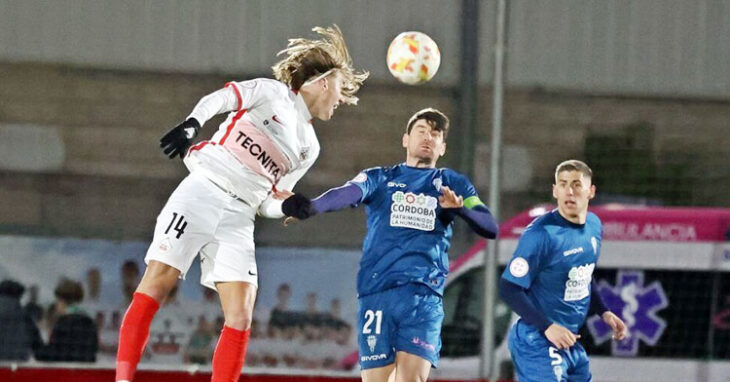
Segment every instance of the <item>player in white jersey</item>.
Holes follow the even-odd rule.
[[[190,172],[173,193],[157,218],[154,237],[146,256],[147,268],[122,323],[117,358],[116,381],[128,381],[132,379],[149,334],[150,324],[160,304],[186,272],[197,255],[201,257],[201,283],[219,292],[225,322],[213,358],[213,381],[237,381],[243,366],[257,289],[257,270],[254,253],[253,226],[255,214],[274,218],[283,217],[280,198],[287,195],[319,156],[320,147],[311,122],[313,117],[327,122],[341,103],[357,104],[356,92],[369,73],[355,71],[343,37],[338,26],[314,29],[322,38],[318,40],[292,39],[282,53],[287,56],[272,67],[276,80],[262,78],[226,84],[224,88],[202,98],[185,121],[168,132],[161,140],[161,147],[169,157],[182,156]],[[191,141],[205,122],[221,112],[230,114],[212,138],[191,147]]]

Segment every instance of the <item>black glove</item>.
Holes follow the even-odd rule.
[[[189,118],[166,133],[160,140],[160,146],[165,154],[171,159],[178,155],[183,158],[188,148],[190,147],[192,139],[196,137],[201,126],[195,118]]]
[[[282,205],[282,210],[285,215],[294,217],[300,220],[304,220],[316,214],[316,212],[313,207],[310,199],[305,196],[301,194],[295,194],[285,199]]]

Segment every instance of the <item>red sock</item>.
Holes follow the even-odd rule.
[[[243,331],[231,328],[224,325],[217,345],[213,357],[212,368],[213,372],[211,382],[238,382],[244,363],[246,351],[250,333],[250,330]]]
[[[159,307],[159,303],[151,297],[142,293],[134,293],[132,301],[121,323],[116,368],[116,381],[125,380],[132,380],[149,336],[149,329],[153,318]]]

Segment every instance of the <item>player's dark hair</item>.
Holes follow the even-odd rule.
[[[448,135],[449,127],[450,123],[448,118],[445,114],[438,110],[433,108],[425,108],[415,113],[409,120],[407,126],[406,133],[410,134],[414,124],[421,119],[425,120],[434,130],[443,132],[444,142]]]
[[[137,274],[141,273],[140,272],[139,267],[135,261],[133,260],[126,260],[122,265],[121,269],[122,273],[133,272]]]
[[[0,296],[5,296],[10,297],[16,299],[20,299],[25,291],[25,287],[17,281],[8,279],[9,280],[3,280],[0,284]]]
[[[555,174],[555,180],[557,184],[558,174],[565,171],[576,171],[581,173],[587,177],[593,179],[593,173],[590,167],[585,163],[579,160],[571,159],[573,160],[567,160],[561,163],[556,167]]]

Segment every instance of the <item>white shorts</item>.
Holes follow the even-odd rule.
[[[215,282],[243,281],[257,286],[257,268],[255,259],[253,234],[256,209],[227,193],[202,175],[191,172],[177,187],[158,216],[153,240],[146,254],[145,261],[155,260],[171,266],[179,270],[183,279],[196,256],[200,253],[201,275],[201,284],[215,290]]]

